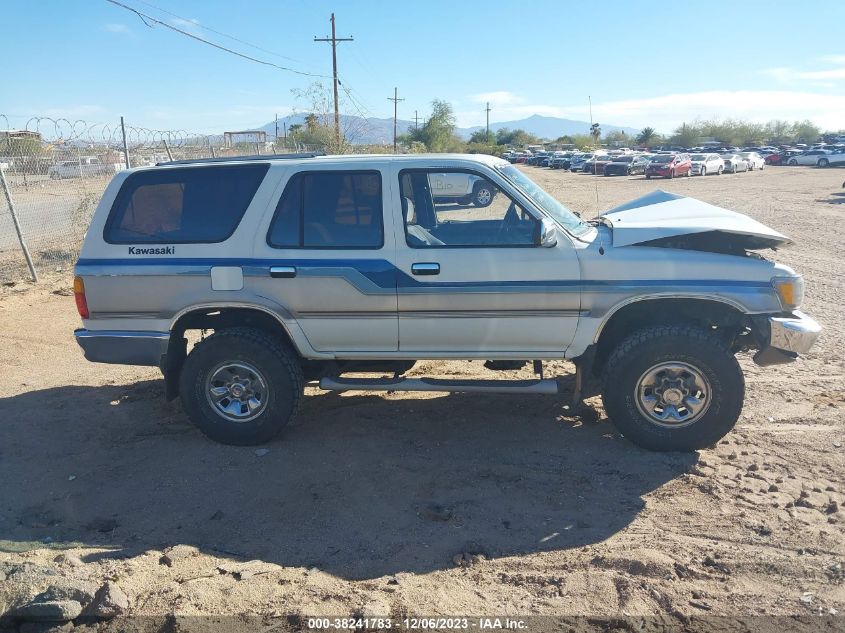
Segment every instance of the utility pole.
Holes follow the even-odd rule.
[[[278,115],[276,112],[275,119],[275,132],[274,143],[278,143]]]
[[[418,128],[418,112],[419,111],[415,110],[415,118],[414,116],[415,122],[415,130],[419,129]]]
[[[397,124],[398,102],[406,100],[398,98],[398,88],[394,87],[394,97],[387,99],[394,102],[394,122],[393,145],[393,150],[395,155],[397,149]]]
[[[334,105],[335,117],[335,133],[337,146],[340,148],[340,128],[339,111],[338,88],[337,57],[336,53],[337,43],[345,41],[354,41],[353,37],[345,38],[336,38],[335,17],[333,12],[331,15],[331,37],[321,38],[314,37],[314,42],[330,42],[332,46],[333,80]]]
[[[489,115],[491,109],[489,105],[489,102],[487,102],[486,107],[486,138],[489,143],[490,138]]]

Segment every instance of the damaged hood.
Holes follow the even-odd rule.
[[[790,238],[743,214],[718,207],[695,199],[658,190],[605,212],[598,218],[612,228],[614,247],[628,246],[683,236],[709,234],[715,238],[721,238],[745,249],[756,249],[771,248],[791,243]]]

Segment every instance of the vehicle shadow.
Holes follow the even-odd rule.
[[[827,199],[818,199],[817,202],[822,202],[830,204],[845,204],[845,191],[843,192],[835,192],[831,194],[831,198]],[[843,183],[843,187],[845,187],[845,183]]]
[[[15,551],[77,542],[110,550],[90,557],[126,558],[178,544],[188,544],[213,555],[319,569],[347,579],[373,578],[401,572],[423,573],[453,566],[454,557],[463,553],[500,557],[549,550],[565,550],[599,542],[628,526],[645,504],[642,497],[688,470],[698,455],[644,452],[620,437],[607,421],[586,421],[567,415],[559,397],[462,394],[408,398],[329,393],[307,397],[297,423],[263,449],[219,445],[206,439],[187,421],[178,403],[164,403],[161,380],[103,387],[69,386],[29,392],[0,400],[0,473],[4,501],[0,510],[0,549]]]

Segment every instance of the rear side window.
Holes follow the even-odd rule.
[[[278,248],[328,248],[379,249],[383,244],[382,184],[380,172],[376,171],[300,172],[290,179],[281,197],[268,234],[268,245]]]
[[[161,243],[166,244],[223,242],[233,234],[270,166],[265,164],[204,167],[175,168],[138,172],[129,176],[118,194],[106,225],[104,238],[106,242],[116,244]]]

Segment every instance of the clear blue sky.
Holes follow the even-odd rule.
[[[535,113],[581,119],[589,118],[586,101],[592,96],[594,118],[603,123],[640,127],[650,124],[662,132],[695,117],[730,116],[762,120],[808,118],[829,129],[845,128],[845,2],[834,0],[763,0],[687,2],[565,2],[553,0],[418,0],[414,1],[338,0],[148,0],[159,10],[137,0],[120,0],[145,13],[255,57],[311,73],[331,74],[330,46],[312,41],[329,33],[329,13],[336,11],[339,36],[353,35],[356,41],[339,45],[339,74],[368,116],[391,117],[393,86],[399,86],[401,119],[426,114],[433,97],[451,101],[461,125],[484,124],[484,102],[491,101],[491,121],[513,120]],[[137,16],[104,0],[0,0],[0,110],[15,128],[33,114],[111,123],[123,114],[132,125],[210,133],[259,125],[307,105],[290,91],[324,79],[305,77],[243,60],[158,26],[149,29]],[[202,28],[219,30],[276,54],[266,53]],[[347,100],[342,109],[356,115],[359,109]],[[160,10],[186,18],[186,23]]]

